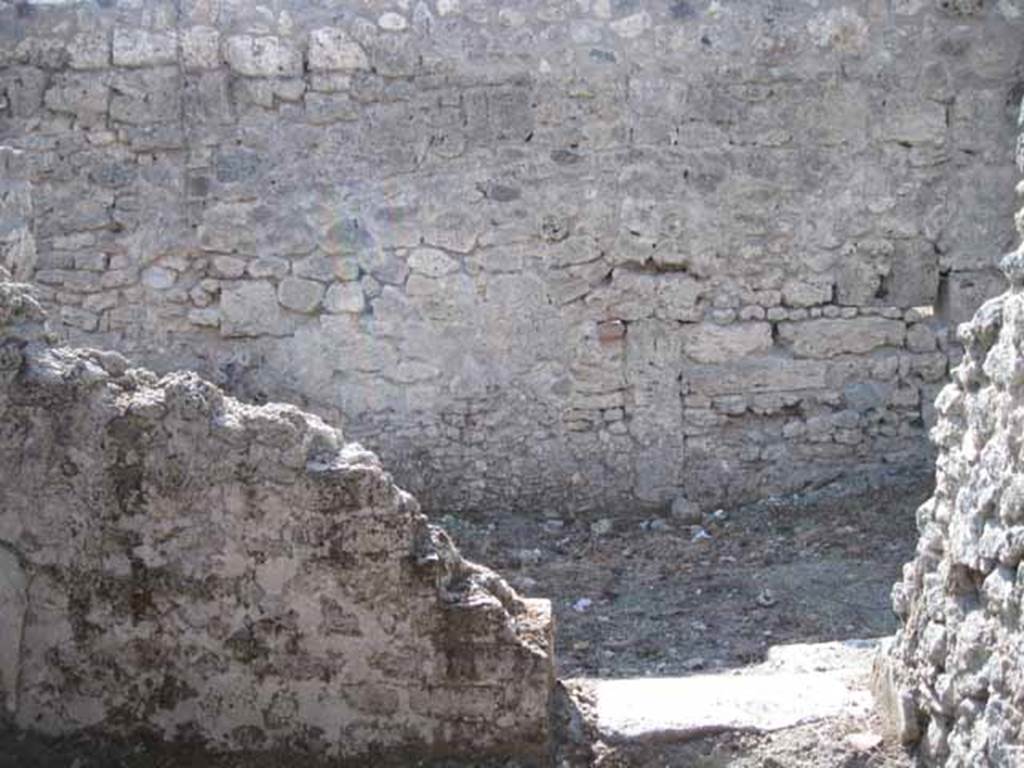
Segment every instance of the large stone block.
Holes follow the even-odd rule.
[[[879,125],[886,140],[912,145],[927,144],[937,145],[944,142],[947,128],[946,119],[946,106],[936,101],[910,98],[900,99],[889,98],[886,102],[883,119]]]
[[[1017,180],[1013,164],[1004,162],[997,165],[985,164],[959,169],[950,182],[948,220],[939,234],[940,262],[943,271],[967,271],[981,269],[994,269],[996,259],[1014,246],[1014,203],[1011,193]],[[968,210],[972,212],[970,216],[956,214]]]
[[[459,263],[440,250],[431,248],[418,248],[413,250],[408,259],[408,264],[411,271],[430,277],[441,277],[459,270]]]
[[[164,124],[180,119],[182,94],[179,70],[175,68],[156,68],[116,74],[112,80],[112,91],[109,107],[109,113],[112,120],[133,125]]]
[[[202,220],[197,232],[200,245],[205,250],[228,253],[232,252],[255,253],[261,241],[260,234],[259,204],[248,201],[219,201],[203,209]]]
[[[34,116],[42,106],[49,79],[43,70],[33,67],[19,67],[15,66],[0,70],[0,87],[3,93],[0,103],[14,118],[26,118]],[[56,97],[58,105],[51,108],[63,111],[72,111],[61,105],[72,103],[71,93],[66,92]]]
[[[133,67],[155,66],[174,63],[177,59],[178,38],[176,31],[153,32],[141,29],[125,28],[114,29],[112,50],[114,66]]]
[[[940,275],[939,255],[933,243],[924,239],[896,241],[892,258],[890,274],[883,280],[879,297],[880,303],[891,306],[909,307],[935,304],[938,298]]]
[[[985,301],[998,295],[1005,288],[1006,279],[996,268],[986,270],[951,272],[945,279],[945,290],[942,296],[943,301],[935,308],[942,320],[954,328],[963,322],[969,321]]]
[[[349,36],[345,30],[335,27],[327,27],[314,30],[310,33],[309,44],[309,66],[312,71],[349,71],[369,68],[369,60],[363,48]]]
[[[221,333],[225,336],[242,336],[281,335],[287,332],[287,325],[280,310],[276,291],[271,283],[263,281],[229,283],[222,287],[221,298]]]
[[[68,65],[74,69],[101,69],[109,66],[111,57],[111,44],[107,32],[103,30],[89,30],[75,35],[68,44]]]
[[[769,350],[773,346],[771,324],[764,322],[750,322],[725,325],[705,323],[685,327],[681,332],[683,353],[692,360],[702,363],[721,363]]]
[[[312,313],[319,305],[324,293],[324,286],[318,282],[293,277],[289,277],[281,281],[278,287],[278,297],[282,306],[293,311],[301,313]]]
[[[307,92],[304,96],[304,102],[306,115],[309,122],[315,125],[324,125],[336,122],[345,122],[357,120],[359,116],[359,105],[346,94],[340,93],[329,93]]]
[[[289,40],[274,36],[235,35],[227,38],[224,42],[224,57],[229,66],[239,74],[255,77],[297,76],[302,74],[303,64],[301,51]]]
[[[782,301],[786,306],[795,307],[806,307],[828,303],[832,300],[833,284],[831,280],[820,278],[813,280],[799,280],[791,279],[782,286]]]
[[[885,346],[902,346],[905,336],[905,323],[901,320],[891,320],[880,317],[859,317],[848,319],[816,319],[798,322],[784,322],[779,324],[779,337],[781,345],[788,346],[797,357],[828,358],[850,354],[864,354]]]
[[[684,367],[682,377],[689,393],[704,396],[824,389],[829,366],[824,361],[812,360],[795,360],[783,357],[768,357],[735,362],[727,365],[711,365]]]
[[[109,92],[109,76],[104,73],[93,73],[63,73],[54,78],[44,96],[44,105],[52,111],[72,113],[83,125],[93,125],[102,123],[107,115]]]
[[[349,313],[358,314],[362,313],[365,307],[365,298],[363,290],[358,282],[346,282],[331,285],[327,292],[324,302],[324,306],[327,311],[333,313]]]
[[[183,65],[189,69],[213,69],[220,65],[220,33],[216,28],[204,26],[196,26],[184,30],[181,35],[181,52]]]

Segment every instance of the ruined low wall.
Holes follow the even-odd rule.
[[[877,681],[881,703],[892,725],[907,743],[919,740],[923,764],[956,767],[1024,765],[1024,629],[1020,623],[1024,593],[1024,377],[1024,252],[1018,250],[1003,261],[1012,284],[1009,292],[985,303],[971,322],[959,328],[966,355],[935,403],[940,419],[932,435],[939,449],[935,494],[917,511],[920,536],[915,559],[904,567],[903,580],[894,587],[893,604],[902,623],[889,656],[880,659]]]
[[[1024,8],[1019,1],[917,0],[728,3],[715,0],[522,0],[379,0],[239,2],[224,0],[6,0],[0,4],[0,142],[24,150],[22,175],[0,199],[0,252],[13,272],[39,283],[65,338],[128,352],[157,370],[195,369],[244,399],[291,401],[339,423],[374,450],[430,509],[581,511],[667,502],[682,491],[709,503],[796,489],[851,471],[925,465],[931,402],[958,351],[945,332],[999,289],[988,255],[1011,248],[1012,142],[1020,91]]]
[[[497,575],[461,559],[441,530],[428,525],[413,497],[396,487],[375,456],[314,416],[287,405],[244,406],[190,372],[164,376],[131,366],[117,353],[51,346],[44,340],[41,309],[23,285],[5,281],[0,269],[0,700],[17,726],[54,735],[83,731],[107,738],[144,731],[166,740],[200,741],[211,748],[347,759],[364,766],[372,755],[543,753],[553,672],[550,604],[518,597]]]

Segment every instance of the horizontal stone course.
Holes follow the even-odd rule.
[[[722,363],[766,351],[772,347],[772,331],[770,323],[743,323],[724,325],[719,325],[712,323],[701,323],[685,328],[682,332],[682,348],[685,355],[695,361],[702,363]]]
[[[826,385],[827,364],[817,361],[797,361],[780,357],[751,359],[720,366],[703,366],[688,368],[683,374],[691,393],[702,395],[709,395],[824,389]]]
[[[779,325],[779,338],[782,343],[788,345],[797,357],[830,358],[845,354],[864,354],[883,346],[902,347],[906,333],[905,324],[899,320],[889,320],[882,318],[864,317],[850,320],[825,319],[783,323]]]

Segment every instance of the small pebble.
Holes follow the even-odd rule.
[[[578,599],[572,606],[573,610],[578,613],[584,613],[588,611],[592,605],[592,600],[588,598],[584,597]]]

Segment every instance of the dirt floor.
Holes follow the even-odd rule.
[[[912,478],[884,489],[844,485],[797,497],[773,498],[736,509],[712,510],[700,526],[680,525],[670,519],[640,518],[630,514],[593,520],[550,519],[540,520],[508,519],[483,523],[447,516],[441,521],[468,557],[500,571],[521,594],[550,598],[554,605],[559,678],[667,676],[759,663],[769,645],[883,636],[896,630],[888,596],[904,562],[910,559],[916,542],[914,510],[930,494],[930,480]]]
[[[641,518],[629,513],[595,520],[551,519],[478,522],[448,516],[443,522],[469,557],[500,570],[521,593],[553,599],[559,676],[564,681],[555,765],[562,768],[910,768],[914,757],[884,737],[877,716],[836,718],[768,734],[740,733],[722,734],[684,743],[603,744],[588,718],[586,678],[684,675],[761,663],[770,645],[891,635],[895,628],[889,593],[916,544],[915,510],[931,493],[931,479],[914,476],[876,487],[863,483],[844,483],[797,496],[772,498],[734,509],[710,510],[699,526],[682,525],[668,518]]]

